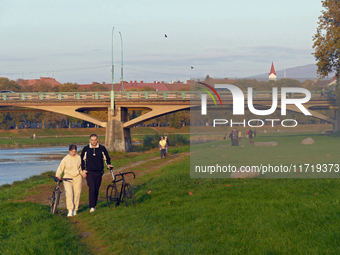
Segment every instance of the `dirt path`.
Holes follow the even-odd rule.
[[[120,172],[125,172],[133,170],[144,164],[150,162],[154,162],[146,169],[142,169],[135,171],[136,177],[137,178],[143,175],[156,171],[162,167],[180,159],[191,154],[187,152],[185,153],[172,154],[167,158],[162,160],[158,157],[153,158],[146,160],[136,162],[123,167],[118,168],[114,170],[114,174],[118,174]],[[22,202],[29,201],[34,203],[38,203],[46,205],[50,205],[49,199],[55,186],[55,182],[51,182],[51,183],[33,187],[29,192],[34,194],[26,196],[23,200],[18,200],[18,202]],[[98,200],[101,201],[105,200],[105,194],[107,185],[112,181],[112,177],[110,172],[106,172],[103,176],[103,179]],[[80,201],[80,205],[88,204],[88,189],[86,179],[83,179],[82,186],[82,195]],[[65,193],[62,185],[61,190],[62,190],[60,202],[58,208],[60,214],[66,214],[66,202]]]
[[[190,155],[190,152],[172,154],[164,160],[157,157],[130,164],[126,166],[115,169],[114,174],[121,172],[135,171],[136,180],[131,180],[131,176],[127,177],[127,181],[133,184],[139,183],[138,178],[147,174],[157,173],[163,167],[180,160]],[[81,238],[81,245],[86,246],[89,252],[93,254],[103,254],[102,251],[104,247],[100,247],[96,239],[94,232],[92,236],[91,230],[84,221],[77,217],[68,218]],[[50,205],[48,198],[50,197],[55,184],[53,181],[49,185],[46,184],[34,187],[28,192],[35,194],[29,195],[22,200],[22,202],[29,201],[34,203],[38,203],[46,205]],[[99,194],[99,201],[106,201],[105,195],[107,186],[112,180],[111,172],[108,172],[103,175],[103,179]],[[88,189],[86,179],[83,179],[82,188],[82,193],[80,201],[80,205],[85,205],[85,208],[88,204]],[[58,209],[58,214],[66,217],[67,211],[65,201],[65,193],[62,186],[61,200]],[[89,213],[88,210],[83,208],[81,213]]]

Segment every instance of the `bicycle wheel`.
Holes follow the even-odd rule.
[[[127,182],[124,186],[124,195],[123,193],[124,197],[125,205],[128,207],[136,206],[136,201],[134,192],[131,185],[128,183]]]
[[[57,212],[57,208],[59,204],[60,194],[60,189],[56,189],[56,191],[55,189],[52,195],[51,204],[51,212],[52,214],[56,214]]]
[[[115,184],[111,184],[107,187],[106,194],[107,203],[109,207],[113,206],[117,206],[119,201],[119,196],[116,185]]]

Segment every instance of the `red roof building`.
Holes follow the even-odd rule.
[[[270,72],[268,76],[269,76],[269,80],[273,80],[276,81],[277,75],[275,71],[275,69],[272,61],[271,69]]]
[[[328,86],[336,85],[338,78],[337,76],[335,76],[332,78],[331,79],[329,83]]]
[[[53,86],[58,85],[62,85],[61,83],[57,81],[53,78],[49,77],[40,77],[40,79],[37,79],[23,80],[18,81],[18,84],[21,86],[31,86],[37,83],[42,82],[47,83]]]

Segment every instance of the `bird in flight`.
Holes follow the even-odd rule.
[[[167,34],[165,34],[165,38],[167,38]]]
[[[194,69],[193,65],[192,67],[191,65],[191,69]]]

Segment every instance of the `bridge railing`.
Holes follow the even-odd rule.
[[[110,100],[110,91],[103,92],[31,92],[9,93],[4,93],[0,94],[0,100],[22,101],[51,100]],[[127,91],[122,92],[114,92],[114,100],[125,99],[148,99],[179,100],[200,99],[203,92],[201,91]],[[335,95],[330,91],[315,90],[317,91],[310,91],[313,99],[330,99],[335,98]],[[253,91],[253,99],[272,99],[272,91]],[[230,91],[218,91],[220,97],[228,99],[232,98],[232,95]],[[305,97],[305,95],[301,93],[288,93],[289,98],[294,98]],[[278,92],[278,100],[282,95]],[[244,95],[247,99],[247,93],[245,90]]]

